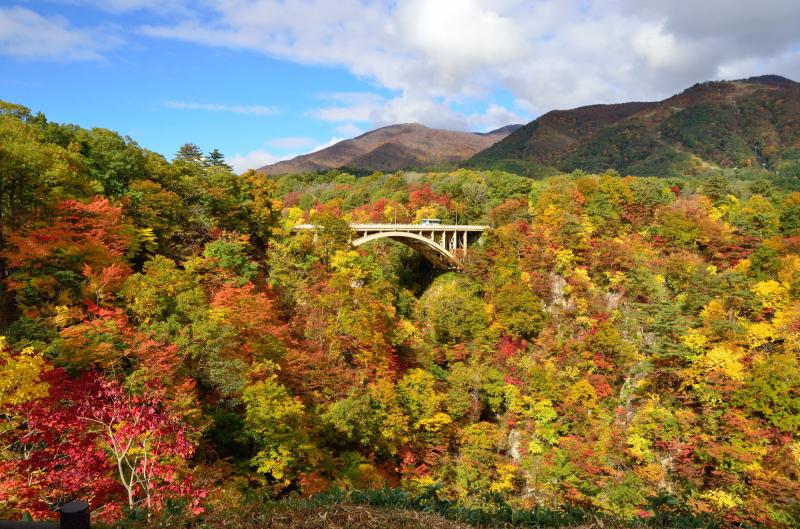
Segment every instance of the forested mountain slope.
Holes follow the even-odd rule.
[[[511,125],[486,133],[472,133],[433,129],[414,123],[385,126],[352,139],[344,140],[324,149],[260,168],[257,172],[270,175],[307,172],[347,167],[364,171],[390,171],[419,168],[442,163],[462,161],[505,137],[518,126]]]
[[[0,248],[5,296],[15,309],[0,349],[0,517],[51,517],[51,508],[70,498],[88,499],[98,520],[143,525],[151,514],[168,526],[205,527],[230,518],[253,528],[273,514],[270,500],[314,496],[390,499],[467,517],[554,526],[612,520],[620,527],[798,527],[800,521],[800,195],[764,179],[738,180],[719,170],[696,178],[645,178],[577,172],[536,180],[493,170],[375,173],[361,179],[340,171],[268,178],[254,172],[234,175],[219,154],[207,155],[187,144],[171,162],[108,130],[59,125],[14,104],[0,107]],[[436,271],[410,248],[386,240],[352,249],[347,222],[410,222],[431,216],[453,223],[457,220],[492,226],[456,273]],[[320,225],[316,234],[291,231],[301,221]]]
[[[547,172],[547,168],[570,171],[576,169],[599,171],[614,169],[623,174],[662,176],[684,174],[697,174],[709,168],[763,167],[776,172],[800,158],[800,84],[778,76],[763,76],[735,81],[709,82],[698,84],[673,97],[657,103],[628,103],[616,105],[598,105],[548,113],[518,130],[505,139],[473,157],[469,165],[480,167],[510,166],[531,172]]]

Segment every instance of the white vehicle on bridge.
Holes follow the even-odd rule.
[[[441,220],[436,218],[424,218],[421,220],[421,224],[426,225],[439,225],[441,224]]]

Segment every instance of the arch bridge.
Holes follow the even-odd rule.
[[[354,233],[354,237],[350,241],[353,246],[357,247],[372,241],[385,238],[392,239],[411,247],[419,252],[437,267],[447,269],[457,269],[461,267],[461,259],[471,245],[475,243],[480,236],[489,227],[480,225],[424,224],[363,224],[353,223],[349,225]],[[314,230],[318,227],[313,224],[300,224],[295,226],[293,230]]]

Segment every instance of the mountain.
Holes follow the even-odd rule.
[[[640,102],[606,105],[592,105],[569,110],[558,110],[547,113],[476,155],[466,163],[471,166],[521,169],[529,173],[573,170],[600,171],[614,169],[624,174],[664,176],[696,171],[711,167],[741,167],[758,166],[773,168],[785,159],[800,157],[800,83],[774,74],[733,81],[715,81],[696,84],[681,93],[660,102]]]
[[[482,136],[486,136],[497,135],[502,134],[507,135],[512,133],[525,125],[522,124],[510,124],[488,132],[482,133],[475,133]]]
[[[355,138],[342,141],[324,149],[260,168],[258,172],[270,175],[309,172],[342,167],[365,170],[393,171],[401,169],[416,168],[442,163],[463,161],[504,138],[522,125],[511,125],[486,133],[471,133],[432,129],[416,123],[387,126],[371,131]]]

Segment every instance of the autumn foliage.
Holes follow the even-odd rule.
[[[493,508],[498,497],[515,508],[577,508],[641,523],[654,517],[652,498],[669,498],[693,514],[706,514],[730,526],[796,527],[800,522],[800,213],[797,194],[759,181],[727,179],[716,173],[690,179],[639,178],[577,172],[537,181],[498,171],[374,174],[359,178],[340,172],[262,178],[254,172],[239,176],[186,150],[172,162],[142,150],[142,164],[118,181],[98,181],[77,163],[62,177],[72,183],[68,196],[49,194],[21,209],[1,233],[5,299],[11,300],[0,357],[0,515],[49,517],[51,509],[74,498],[87,498],[99,519],[117,520],[179,509],[191,517],[249,493],[275,498],[311,495],[325,490],[400,487],[414,494],[430,490],[470,508]],[[492,226],[464,258],[461,271],[439,271],[411,248],[384,239],[353,249],[347,222],[408,222],[431,217]],[[291,231],[301,221],[319,224],[317,233]]]

